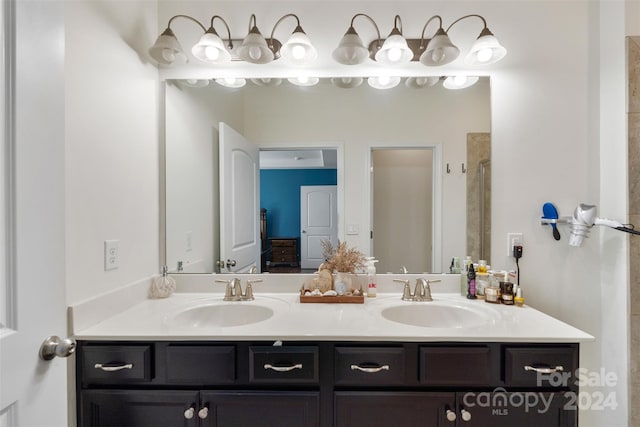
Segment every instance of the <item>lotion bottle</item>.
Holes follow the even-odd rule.
[[[367,257],[365,264],[367,271],[367,290],[366,292],[368,297],[376,297],[377,293],[377,289],[376,272],[375,263],[379,261],[373,257]]]
[[[471,256],[466,256],[461,269],[460,274],[460,292],[462,296],[466,296],[468,292],[468,281],[467,274],[468,276],[469,267],[473,262]]]

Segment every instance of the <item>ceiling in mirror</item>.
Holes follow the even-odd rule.
[[[330,149],[296,149],[292,150],[280,149],[281,150],[273,149],[274,150],[262,149],[259,154],[259,165],[260,169],[337,169],[337,155],[336,150]]]

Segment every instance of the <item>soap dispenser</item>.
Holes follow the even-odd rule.
[[[168,297],[172,294],[176,287],[175,281],[172,277],[168,276],[168,268],[165,264],[162,268],[162,275],[154,279],[150,291],[150,298],[164,298]]]
[[[367,257],[365,263],[366,268],[367,272],[367,297],[376,297],[377,293],[377,289],[376,272],[375,263],[379,261],[373,257]]]

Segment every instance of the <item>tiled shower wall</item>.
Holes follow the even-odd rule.
[[[466,231],[467,239],[466,255],[471,256],[475,263],[482,258],[491,264],[490,256],[491,250],[491,160],[491,133],[467,133],[467,142],[466,184],[467,192],[467,227]],[[482,185],[484,189],[484,204],[480,199]],[[480,169],[484,165],[484,180],[481,180]]]
[[[640,71],[640,37],[629,37],[627,41],[628,69],[629,86],[628,91],[628,155],[629,204],[629,221],[633,224],[640,225]],[[629,407],[631,408],[630,425],[640,427],[640,262],[640,238],[630,238],[630,299],[631,303],[630,312],[631,316],[630,321],[631,346],[630,353],[630,392]]]

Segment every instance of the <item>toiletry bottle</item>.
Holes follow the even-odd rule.
[[[517,286],[516,295],[514,298],[514,300],[515,304],[519,307],[522,307],[524,304],[524,297],[522,297],[522,291],[520,287],[521,286]]]
[[[462,296],[466,296],[468,292],[468,279],[467,277],[470,265],[472,265],[472,261],[471,256],[466,256],[462,266],[461,265],[460,287],[460,291]]]
[[[475,284],[476,278],[475,270],[472,263],[471,265],[470,263],[467,277],[468,283],[467,294],[467,298],[470,299],[476,299],[476,282]]]
[[[486,260],[480,260],[479,259],[477,272],[480,273],[487,273],[487,267]]]
[[[368,257],[366,261],[367,277],[367,297],[376,297],[377,291],[376,272],[375,263],[379,261],[372,257]]]

